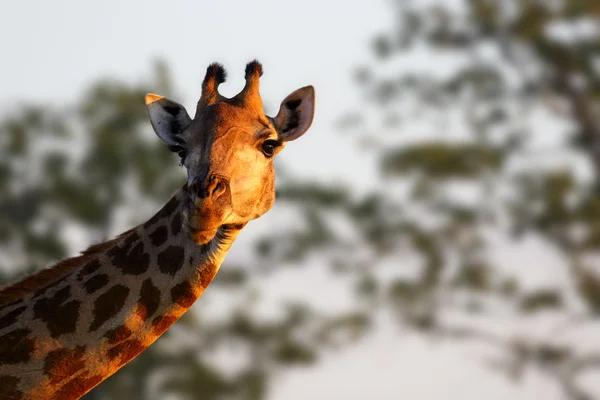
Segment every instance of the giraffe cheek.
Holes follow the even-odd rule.
[[[258,176],[250,175],[243,176],[239,176],[232,184],[232,209],[235,215],[241,218],[246,222],[251,218],[255,211],[256,206],[261,202],[262,194],[263,194],[262,187],[263,177],[259,175]]]

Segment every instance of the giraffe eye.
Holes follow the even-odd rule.
[[[274,140],[266,140],[262,145],[262,150],[266,157],[271,157],[274,155],[275,149],[281,145],[282,144],[278,141]]]

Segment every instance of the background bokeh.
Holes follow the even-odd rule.
[[[226,96],[242,89],[244,64],[257,57],[265,66],[261,89],[267,112],[274,115],[281,100],[294,89],[313,83],[318,93],[314,127],[300,140],[289,145],[276,161],[278,200],[269,214],[249,224],[234,245],[214,283],[188,313],[153,346],[84,398],[89,399],[494,399],[600,399],[600,135],[600,3],[596,0],[474,0],[302,1],[107,1],[98,2],[25,0],[0,5],[0,47],[2,51],[0,86],[0,279],[4,284],[146,220],[185,182],[177,159],[152,133],[143,102],[145,92],[161,93],[193,109],[206,66],[215,60],[224,63],[230,78],[222,87]]]

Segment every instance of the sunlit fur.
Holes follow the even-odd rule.
[[[297,90],[284,99],[278,115],[271,119],[264,114],[258,89],[263,66],[254,61],[246,67],[246,86],[237,96],[227,99],[219,94],[217,86],[225,80],[225,70],[218,64],[211,64],[203,83],[203,90],[193,121],[182,106],[160,95],[146,95],[146,104],[154,130],[171,150],[180,154],[188,175],[187,183],[149,220],[109,241],[91,247],[79,256],[67,259],[0,290],[0,398],[29,399],[77,399],[111,375],[149,346],[193,304],[214,278],[230,246],[247,222],[260,216],[270,209],[275,199],[273,158],[284,146],[285,142],[299,138],[311,125],[314,107],[314,89],[309,86]],[[273,152],[263,150],[266,140],[273,144]]]
[[[182,156],[182,164],[187,170],[189,195],[185,207],[185,225],[190,236],[199,244],[205,243],[221,225],[228,224],[243,224],[262,215],[270,209],[275,199],[273,158],[284,147],[287,134],[300,126],[299,121],[303,120],[303,132],[310,126],[314,96],[312,87],[300,89],[284,100],[280,113],[273,119],[265,115],[259,89],[263,69],[260,63],[253,61],[247,65],[245,73],[246,83],[242,91],[232,98],[226,98],[218,92],[219,85],[225,81],[226,73],[220,64],[212,64],[208,67],[202,88],[202,95],[197,105],[195,117],[183,131],[160,133],[168,145]],[[152,96],[151,117],[154,110],[167,120],[180,121],[185,111],[181,106],[169,100],[155,102]],[[219,182],[215,181],[213,186],[221,184],[219,195],[208,199],[198,195],[198,187],[194,185],[200,181],[200,185],[211,185],[210,180],[216,177]],[[268,141],[276,144],[274,154],[265,154],[261,146]],[[304,101],[307,105],[305,113],[295,107]],[[163,106],[173,118],[157,108]],[[289,126],[276,126],[278,122]]]
[[[202,200],[198,200],[195,193],[190,192],[186,221],[189,227],[201,231],[211,231],[224,224],[236,224],[245,223],[260,216],[270,209],[275,199],[273,158],[265,155],[260,147],[267,140],[278,140],[277,132],[265,115],[252,108],[244,108],[224,102],[219,102],[205,109],[192,123],[186,135],[188,144],[184,164],[188,171],[189,188],[194,179],[215,175],[225,180],[229,187],[229,193],[223,197],[223,201],[219,203],[220,213],[216,214],[214,205],[211,205],[210,217],[201,211]],[[276,152],[280,151],[284,144],[282,142]]]

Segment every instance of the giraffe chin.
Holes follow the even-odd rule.
[[[229,190],[217,197],[208,197],[197,199],[191,207],[186,207],[184,214],[184,224],[187,229],[188,236],[197,244],[201,245],[207,243],[214,238],[219,228],[227,223],[228,218],[232,213],[232,206],[230,193]]]

